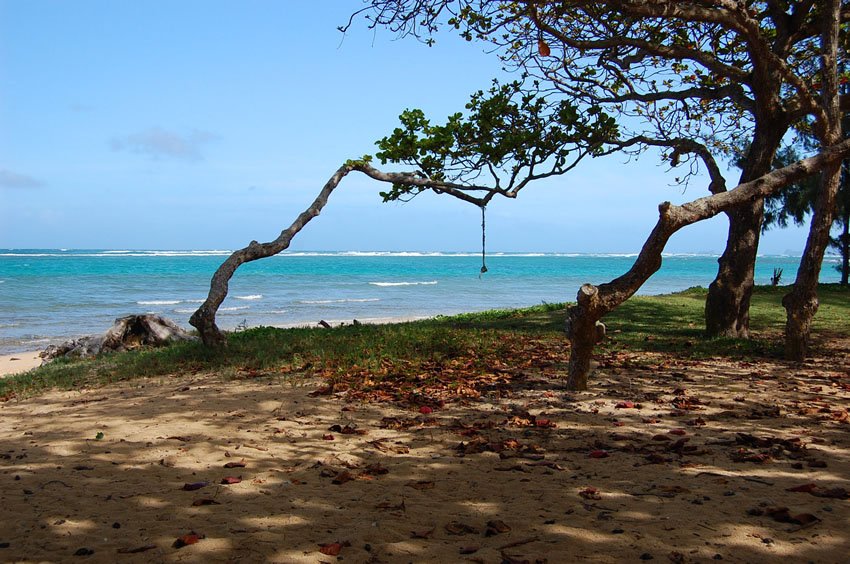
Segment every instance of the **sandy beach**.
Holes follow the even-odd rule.
[[[798,367],[784,362],[685,361],[659,355],[649,365],[603,362],[587,393],[566,393],[557,374],[514,374],[506,386],[431,408],[354,400],[346,392],[320,396],[322,382],[282,373],[183,374],[77,391],[56,391],[32,398],[0,402],[0,475],[6,483],[0,492],[0,559],[5,561],[170,562],[443,562],[612,562],[650,560],[661,562],[845,562],[850,549],[850,431],[847,408],[850,401],[850,340],[830,341],[827,354]]]
[[[16,374],[28,371],[41,365],[42,359],[39,357],[40,351],[29,351],[20,353],[5,355],[0,355],[0,377]]]

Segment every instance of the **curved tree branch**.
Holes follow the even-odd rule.
[[[566,326],[567,335],[571,342],[571,353],[567,386],[571,389],[586,390],[592,353],[597,337],[596,322],[628,299],[661,267],[663,251],[670,237],[682,228],[756,199],[762,198],[844,159],[850,155],[850,139],[829,147],[817,155],[797,162],[740,185],[731,190],[701,198],[679,206],[664,201],[659,207],[659,218],[631,268],[624,274],[610,282],[596,286],[584,284],[577,294],[577,304],[569,308]]]
[[[233,253],[217,269],[212,278],[208,297],[190,318],[190,324],[198,330],[205,346],[223,346],[226,341],[224,335],[217,326],[215,319],[217,311],[227,294],[229,282],[238,267],[245,263],[278,254],[288,247],[293,237],[311,220],[318,215],[327,203],[329,197],[339,183],[353,168],[352,163],[346,163],[337,170],[326,183],[312,204],[296,218],[296,220],[273,241],[265,243],[251,242],[248,246]]]

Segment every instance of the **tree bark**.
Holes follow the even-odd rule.
[[[729,227],[726,247],[719,260],[718,274],[709,287],[705,308],[705,323],[708,336],[715,337],[749,338],[749,310],[754,284],[754,270],[764,213],[764,199],[758,199],[727,212]],[[775,154],[779,147],[784,131],[783,127],[776,127],[780,122],[775,118],[763,117],[756,129],[739,183],[748,182],[770,172]]]
[[[346,163],[338,169],[326,183],[313,203],[297,217],[295,221],[273,241],[266,243],[251,242],[248,246],[232,253],[216,271],[211,280],[208,296],[204,302],[190,318],[190,324],[197,329],[205,345],[212,347],[220,347],[226,345],[226,337],[216,324],[216,313],[227,295],[229,283],[237,268],[244,263],[272,256],[286,249],[295,235],[311,220],[318,215],[326,204],[330,195],[344,177],[356,166],[352,163]]]
[[[727,212],[729,223],[727,242],[724,252],[718,260],[719,266],[715,280],[710,284],[705,306],[705,323],[708,336],[715,337],[749,338],[749,308],[754,285],[754,269],[764,211],[764,200],[758,200]]]
[[[817,287],[824,254],[829,241],[829,235],[833,221],[833,211],[835,207],[835,199],[840,181],[840,162],[824,169],[809,234],[792,292],[785,295],[782,302],[787,312],[785,342],[785,359],[801,362],[805,359],[810,344],[811,324],[819,306],[817,295]]]
[[[834,162],[827,165],[821,175],[819,190],[815,202],[809,235],[792,291],[782,299],[787,313],[785,341],[785,355],[787,359],[801,362],[806,356],[810,342],[811,323],[818,308],[817,287],[824,254],[828,245],[836,207],[838,190],[841,182],[841,162]],[[841,0],[828,0],[823,7],[822,17],[821,93],[826,115],[813,125],[823,146],[830,145],[843,138],[839,91],[838,50]]]
[[[580,390],[586,389],[590,371],[595,333],[595,323],[634,294],[650,276],[661,267],[663,250],[670,237],[681,228],[773,194],[788,185],[823,169],[830,164],[840,166],[840,161],[850,153],[850,139],[824,150],[818,155],[771,172],[757,179],[741,184],[729,191],[707,196],[679,206],[665,202],[659,206],[659,219],[630,270],[615,280],[597,287],[587,284],[582,286],[577,297],[577,303],[568,310],[566,330],[571,347],[567,385],[569,389]]]
[[[847,286],[850,278],[850,212],[844,214],[842,233],[840,237],[841,268],[840,271],[841,275],[840,284],[843,286]]]

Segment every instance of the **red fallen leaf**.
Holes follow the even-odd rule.
[[[231,485],[241,483],[242,479],[243,478],[239,477],[228,476],[223,478],[222,479],[220,483],[223,485]]]
[[[635,403],[631,401],[623,401],[616,404],[614,408],[621,409],[628,409],[635,408]]]
[[[246,463],[243,461],[239,461],[241,462],[229,462],[224,465],[224,468],[242,468],[246,467]]]
[[[177,549],[182,548],[186,546],[198,543],[201,539],[205,538],[204,535],[200,535],[193,531],[188,534],[180,536],[175,541],[172,546]]]
[[[786,491],[793,492],[800,492],[809,493],[817,497],[835,499],[850,499],[850,493],[844,488],[839,487],[827,489],[819,486],[813,483],[809,483],[787,489]]]
[[[548,419],[542,418],[535,418],[534,423],[536,427],[547,428],[552,428],[556,427],[556,424],[552,422]]]
[[[421,406],[419,410],[420,413],[425,414],[430,414],[434,411],[431,407],[427,406]]]
[[[197,482],[193,483],[185,483],[181,489],[184,491],[194,491],[200,489],[209,485],[209,482]]]
[[[538,51],[541,57],[546,57],[550,56],[551,52],[550,48],[546,42],[542,39],[538,39]]]
[[[322,439],[325,440],[330,441],[335,440],[335,439],[334,435],[330,434],[323,434]]]
[[[578,493],[582,498],[592,500],[600,500],[601,496],[599,490],[594,487],[588,487]]]
[[[605,458],[609,456],[609,454],[606,450],[598,449],[590,452],[589,455],[590,458],[594,458],[598,459],[601,458]]]
[[[620,427],[625,426],[625,423],[620,421],[616,421],[612,424],[616,427]]]
[[[335,556],[339,555],[342,549],[342,544],[338,542],[323,544],[319,545],[319,552],[323,554],[331,556]]]
[[[670,429],[669,434],[677,435],[678,436],[682,436],[687,434],[687,432],[683,429],[675,428],[677,429]]]

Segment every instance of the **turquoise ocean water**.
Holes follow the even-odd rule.
[[[629,270],[635,255],[595,255],[512,253],[495,253],[487,256],[488,272],[480,278],[481,256],[471,253],[289,252],[242,266],[231,282],[229,296],[218,313],[220,327],[317,323],[321,318],[330,322],[430,316],[573,300],[581,283],[604,283]],[[188,328],[188,318],[206,296],[211,275],[230,252],[221,251],[33,250],[0,250],[0,355],[36,349],[76,336],[104,332],[117,316],[150,312],[161,314]],[[665,257],[663,268],[642,287],[641,294],[660,294],[709,284],[716,273],[716,256],[673,255]],[[783,283],[793,282],[799,258],[784,256],[763,256],[757,261],[756,281],[767,285],[774,268],[784,269]],[[836,259],[826,258],[821,280],[837,283]]]

